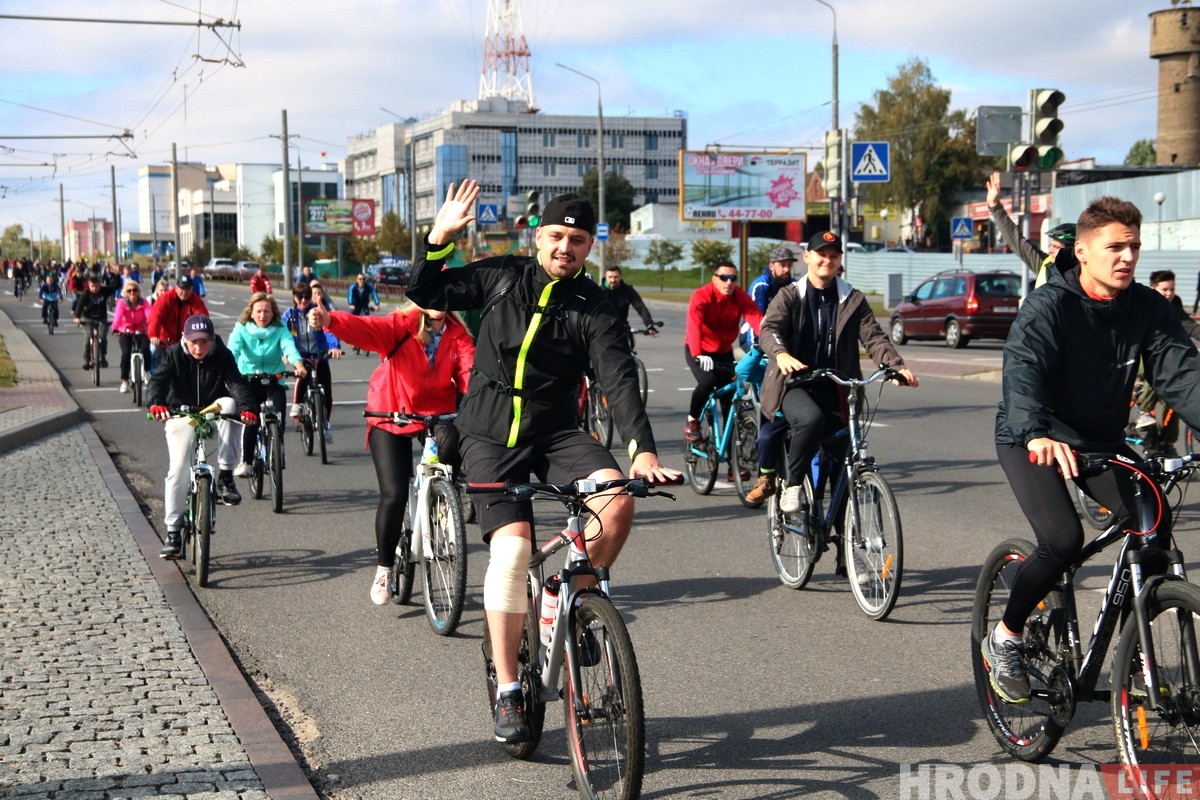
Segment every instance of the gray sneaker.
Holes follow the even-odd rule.
[[[1006,702],[1016,704],[1029,703],[1031,692],[1029,679],[1019,647],[1016,643],[1008,642],[999,645],[995,642],[994,631],[989,631],[981,644],[981,654],[989,672],[989,681],[994,692]]]
[[[801,486],[796,485],[794,486],[789,486],[781,493],[779,501],[779,508],[782,513],[789,514],[794,514],[799,512],[801,507]]]

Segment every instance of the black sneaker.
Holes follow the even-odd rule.
[[[239,492],[234,481],[232,474],[223,474],[218,477],[217,484],[217,490],[218,496],[222,503],[228,506],[236,506],[242,501],[242,497]]]
[[[109,365],[106,358],[101,358],[100,363],[101,368],[107,368],[110,366]]]
[[[164,544],[160,551],[160,558],[171,560],[177,560],[180,556],[180,551],[182,544],[180,531],[168,531]]]
[[[528,741],[531,735],[525,718],[523,694],[519,691],[502,692],[498,698],[495,709],[495,724],[494,728],[496,740],[505,743],[512,743]]]

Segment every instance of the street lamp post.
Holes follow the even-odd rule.
[[[832,62],[832,130],[840,132],[839,117],[839,51],[837,33],[837,16],[835,7],[825,0],[814,0],[827,8],[833,13]],[[837,220],[837,226],[839,234],[845,234],[845,205],[843,201]],[[839,168],[842,172],[842,179],[846,174],[846,164],[849,154],[845,152],[840,160]],[[847,183],[843,180],[839,180],[843,197],[847,194]],[[830,197],[831,202],[835,199]]]
[[[598,172],[598,218],[600,222],[607,222],[605,200],[604,130],[601,85],[598,79],[556,61],[556,65],[591,81],[597,85],[598,109],[597,113],[598,135],[598,160],[597,164]],[[606,241],[600,240],[599,265],[600,274],[603,275],[605,268],[605,251]]]
[[[889,209],[885,208],[880,211],[880,217],[884,224],[884,237],[883,246],[886,251],[888,244],[888,239],[887,232],[888,234],[887,222],[889,215]]]
[[[1165,200],[1165,194],[1160,191],[1153,194],[1153,199],[1158,208],[1157,244],[1157,250],[1161,251],[1162,231],[1162,206]]]

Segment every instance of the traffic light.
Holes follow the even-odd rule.
[[[1063,152],[1059,146],[1059,137],[1064,125],[1058,114],[1058,109],[1065,100],[1065,95],[1061,90],[1041,88],[1030,90],[1031,124],[1034,145],[1037,149],[1037,168],[1044,170],[1053,169],[1063,157]]]
[[[832,130],[826,132],[824,136],[824,155],[823,162],[824,176],[823,185],[826,195],[831,198],[841,196],[841,174],[842,170],[841,151],[841,130]]]
[[[1019,172],[1030,169],[1038,160],[1038,148],[1029,144],[1013,144],[1010,148],[1008,156],[1008,166],[1009,170]]]
[[[540,210],[540,192],[536,190],[528,191],[525,212],[526,221],[529,227],[537,227],[540,222],[541,217]],[[520,224],[520,220],[518,220],[518,225]]]

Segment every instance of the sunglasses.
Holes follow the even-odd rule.
[[[731,282],[737,280],[737,275],[733,274],[716,274],[715,277],[720,280],[726,282]]]

